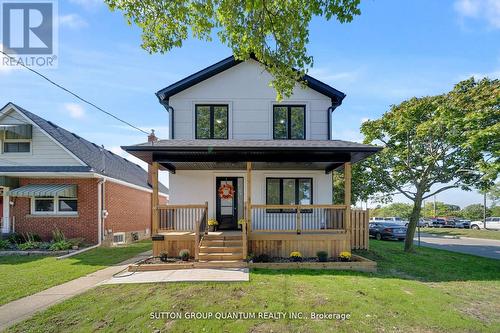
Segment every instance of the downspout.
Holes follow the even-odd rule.
[[[328,128],[328,140],[332,140],[332,132],[331,134],[332,128],[332,123],[331,125],[332,118],[332,114],[335,109],[341,104],[341,100],[340,102],[336,100],[333,99],[331,100],[332,104],[327,110]]]
[[[100,246],[102,244],[104,225],[104,220],[105,198],[105,187],[104,185],[107,179],[101,178],[98,183],[98,213],[98,242],[97,246]]]
[[[173,107],[169,105],[169,101],[167,98],[166,100],[162,98],[163,97],[157,94],[160,104],[162,104],[169,114],[169,123],[170,135],[169,139],[174,139],[175,135],[174,134],[174,109]]]

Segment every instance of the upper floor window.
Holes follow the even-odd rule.
[[[31,152],[32,126],[30,125],[3,125],[1,133],[2,135],[1,139],[3,140],[3,153],[27,153]]]
[[[305,140],[305,105],[274,105],[273,110],[273,139]]]
[[[196,139],[228,139],[228,105],[196,105],[195,110],[195,135]]]

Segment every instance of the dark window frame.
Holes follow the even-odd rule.
[[[268,188],[269,184],[268,180],[279,180],[279,201],[278,205],[283,205],[283,182],[286,178],[287,180],[293,179],[295,183],[295,205],[299,205],[299,182],[302,180],[306,180],[310,181],[311,188],[310,191],[310,205],[313,205],[313,178],[311,177],[266,177],[266,205],[269,205],[268,198]],[[284,209],[267,209],[266,212],[269,213],[293,213],[297,210]],[[309,213],[313,211],[309,209],[307,210],[302,210],[300,212]]]
[[[273,139],[276,140],[306,140],[306,105],[304,104],[274,104],[273,107],[273,111],[272,115],[273,121]],[[294,107],[302,107],[303,109],[304,114],[303,121],[303,134],[304,132],[303,138],[292,138],[291,131],[292,131],[291,120],[291,108]],[[278,107],[286,107],[287,109],[287,137],[285,138],[277,138],[276,136],[275,129],[276,125],[275,118],[275,109]]]
[[[195,104],[195,139],[218,140],[229,140],[229,104]],[[225,138],[214,138],[214,107],[225,107],[227,112],[226,117],[226,134]],[[210,133],[209,138],[200,138],[198,134],[198,107],[209,107],[210,111],[210,120],[209,127],[210,125],[209,131]]]
[[[27,154],[31,153],[32,145],[31,141],[23,140],[18,140],[10,139],[8,140],[4,140],[3,143],[3,153],[10,154],[23,154],[21,153]],[[7,147],[12,145],[16,145],[17,146],[17,150],[9,150]],[[28,149],[27,151],[23,150],[19,150],[21,145],[27,145]]]

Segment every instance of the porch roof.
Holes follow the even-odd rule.
[[[246,169],[246,162],[254,162],[253,169],[300,169],[323,170],[328,173],[335,169],[340,167],[346,162],[356,163],[379,151],[381,147],[340,140],[161,140],[154,143],[145,143],[132,146],[123,146],[122,148],[129,153],[148,163],[157,162],[164,168],[172,172],[180,170],[227,169]]]

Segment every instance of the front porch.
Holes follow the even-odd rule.
[[[277,257],[288,257],[292,251],[299,251],[305,257],[316,257],[317,251],[326,251],[329,257],[336,257],[343,251],[368,248],[368,211],[351,209],[351,180],[352,164],[378,151],[378,147],[335,141],[308,141],[167,140],[159,142],[123,148],[128,152],[151,164],[153,192],[152,230],[155,256],[165,251],[171,256],[177,256],[180,250],[187,248],[196,262],[218,261],[223,262],[245,260],[251,254],[255,256],[262,254]],[[158,169],[168,170],[171,174],[171,205],[158,205]],[[341,169],[344,173],[343,204],[333,204],[331,171]],[[215,234],[208,231],[208,219],[217,219],[223,232]]]

